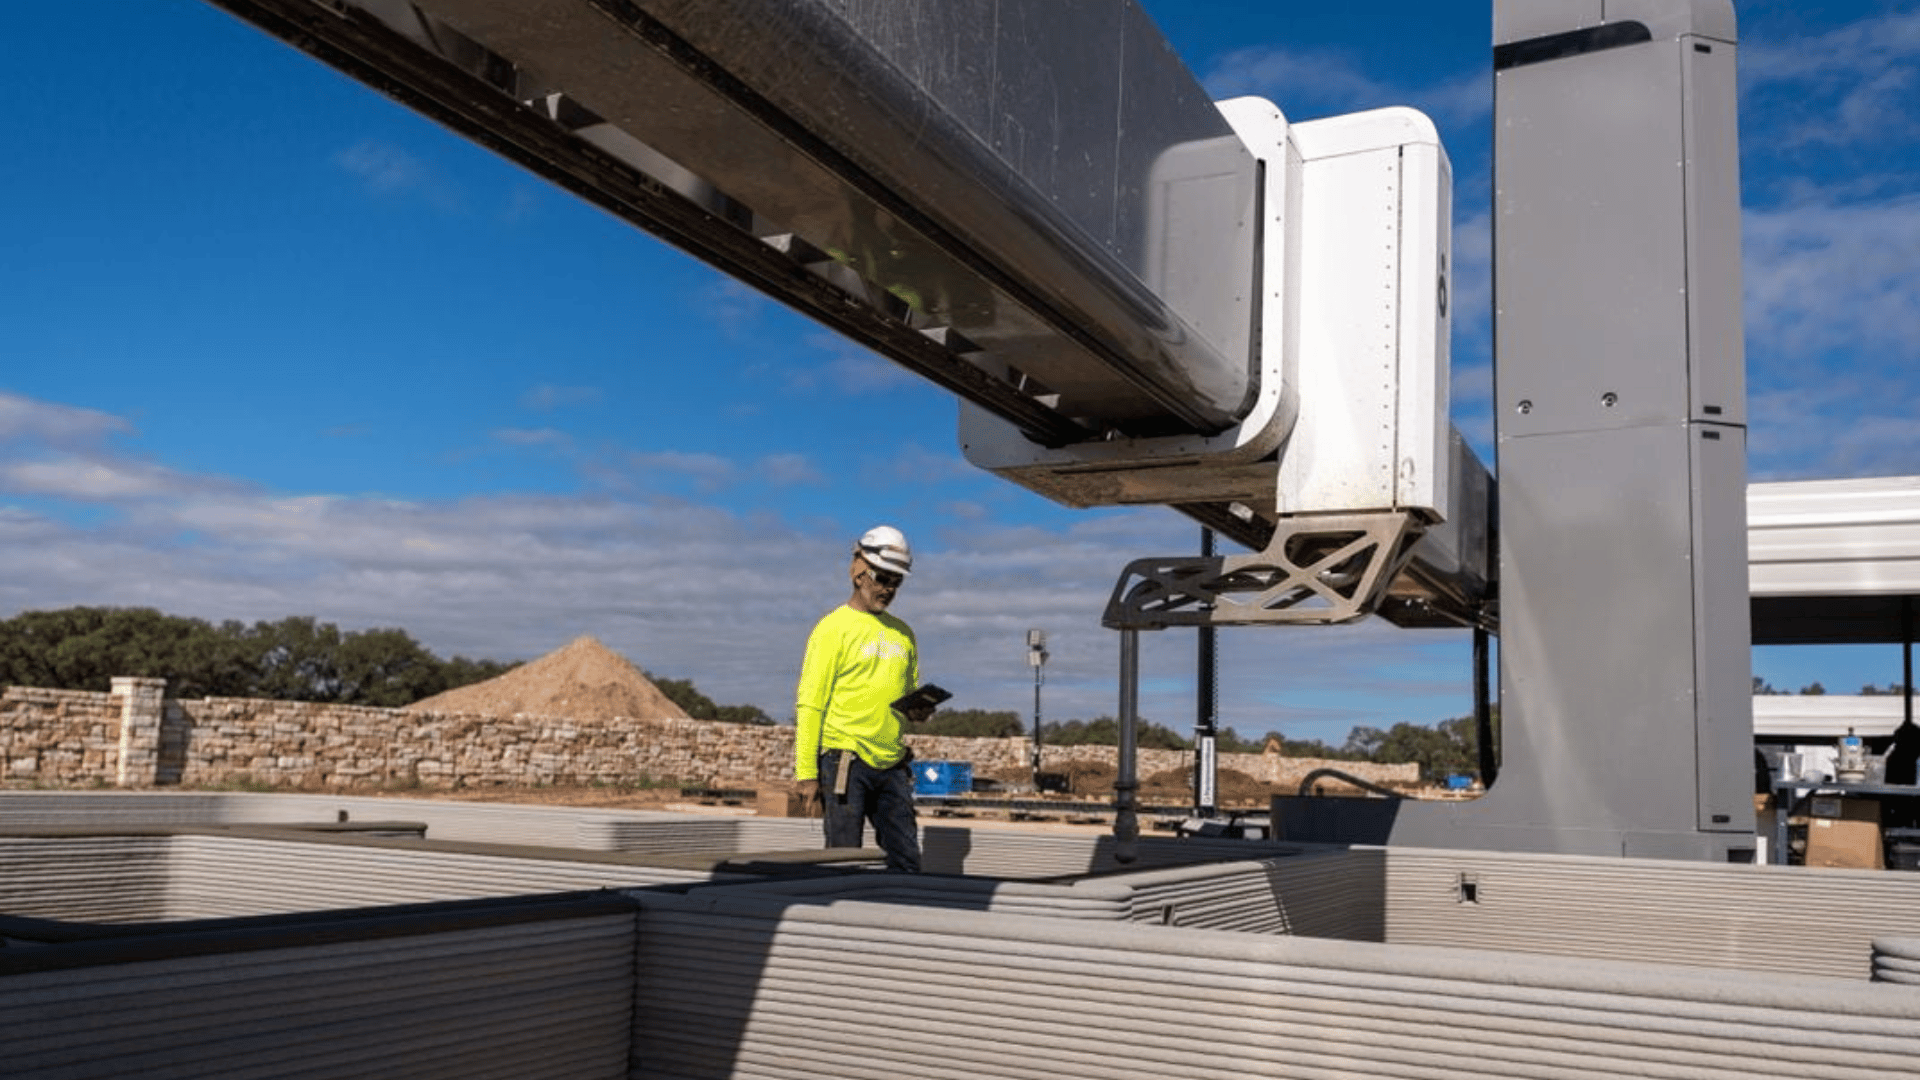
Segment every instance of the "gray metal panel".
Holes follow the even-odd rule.
[[[1711,6],[1726,6],[1728,41],[1711,41],[1691,36],[1679,39],[1684,98],[1687,262],[1688,364],[1691,415],[1699,419],[1744,425],[1747,421],[1744,355],[1740,196],[1735,48],[1731,40],[1731,6],[1720,0]]]
[[[1698,53],[1692,40],[1646,36],[1640,25],[1589,26],[1571,6],[1551,6],[1570,21],[1557,30],[1533,20],[1547,10],[1519,0],[1496,0],[1496,28],[1522,17],[1538,37],[1504,45],[1496,81],[1496,348],[1501,608],[1502,748],[1500,777],[1485,797],[1467,804],[1399,803],[1387,825],[1392,844],[1700,859],[1734,859],[1753,850],[1743,507],[1745,445],[1735,409],[1705,407],[1740,386],[1737,318],[1728,323],[1721,282],[1696,311],[1688,306],[1698,276],[1738,266],[1738,235],[1718,216],[1688,210],[1738,200],[1731,97],[1731,44]],[[1635,14],[1670,35],[1726,12],[1717,0],[1635,0]],[[1700,56],[1711,66],[1700,79],[1689,74]]]
[[[1698,828],[1705,831],[1744,832],[1751,828],[1753,784],[1752,635],[1748,587],[1745,428],[1704,424],[1690,426],[1693,485],[1692,557],[1696,760],[1698,764]]]
[[[1577,832],[1584,840],[1561,850],[1621,854],[1633,849],[1632,834],[1692,830],[1698,815],[1694,742],[1696,619],[1689,458],[1692,429],[1680,424],[1525,439],[1525,453],[1501,450],[1502,587],[1501,700],[1504,717],[1501,778],[1470,814],[1508,811],[1507,825]]]
[[[1673,165],[1683,157],[1679,44],[1655,41],[1504,70],[1495,77],[1502,118],[1495,144],[1496,225],[1505,257],[1495,281],[1498,345],[1496,404],[1501,438],[1679,421],[1688,411],[1685,174]],[[1504,474],[1509,454],[1503,447],[1498,465]]]

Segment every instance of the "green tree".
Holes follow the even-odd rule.
[[[1446,721],[1432,727],[1402,722],[1385,732],[1374,749],[1371,760],[1382,764],[1417,763],[1424,778],[1433,779],[1456,773],[1473,773],[1478,771],[1472,717],[1462,717]]]
[[[440,685],[426,696],[495,678],[519,666],[519,664],[490,660],[474,660],[457,655],[440,663]]]
[[[1345,757],[1352,760],[1376,760],[1376,756],[1388,733],[1380,728],[1361,725],[1351,729],[1342,748]]]
[[[444,666],[405,631],[389,628],[347,633],[341,637],[336,650],[333,670],[337,676],[334,701],[384,707],[401,707],[444,690]]]
[[[243,690],[252,679],[245,649],[236,644],[228,631],[201,620],[169,616],[149,608],[74,607],[57,611],[29,611],[0,622],[0,684],[107,691],[114,676],[166,678],[171,689],[199,696]]]
[[[660,692],[694,719],[709,721],[770,725],[775,722],[755,705],[719,705],[698,689],[691,680],[675,679],[644,673]]]
[[[994,711],[975,709],[940,709],[925,723],[911,728],[912,733],[919,734],[966,737],[1015,737],[1029,733],[1018,713],[1011,711]]]
[[[1120,729],[1119,720],[1110,716],[1101,716],[1089,721],[1075,720],[1053,723],[1042,723],[1042,741],[1049,745],[1118,745]],[[1192,748],[1189,741],[1170,729],[1142,717],[1136,724],[1136,745],[1141,748],[1184,750]]]
[[[756,705],[724,705],[717,707],[714,719],[719,722],[748,724],[758,726],[772,726],[776,722]]]
[[[318,622],[313,616],[292,616],[275,623],[257,622],[249,633],[249,639],[257,649],[257,677],[254,695],[280,700],[323,702],[339,702],[342,680],[338,664],[341,636],[336,624]]]
[[[167,679],[169,693],[178,697],[267,697],[294,700],[396,706],[503,673],[513,665],[462,658],[441,662],[403,630],[383,628],[342,634],[336,626],[303,616],[247,626],[232,619],[216,626],[203,620],[165,615],[151,608],[78,607],[49,612],[26,612],[0,622],[0,684],[106,691],[115,675]]]

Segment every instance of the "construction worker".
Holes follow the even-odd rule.
[[[871,821],[889,870],[912,873],[920,870],[920,848],[909,767],[910,753],[901,741],[901,715],[891,705],[918,686],[917,645],[912,629],[888,610],[912,566],[911,548],[899,529],[884,525],[868,530],[855,544],[849,569],[852,597],[820,620],[809,636],[797,690],[795,777],[807,814],[824,814],[826,847],[861,847],[865,822]],[[934,711],[927,705],[904,716],[910,722],[922,722]]]

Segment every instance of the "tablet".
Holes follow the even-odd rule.
[[[904,713],[915,709],[935,707],[953,697],[950,692],[936,685],[928,683],[891,703],[891,708]]]

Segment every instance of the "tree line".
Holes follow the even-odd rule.
[[[1758,696],[1823,696],[1830,693],[1819,680],[1800,688],[1797,692],[1778,689],[1762,677],[1756,676],[1753,679],[1753,695]],[[1858,692],[1860,696],[1904,696],[1908,691],[1902,683],[1890,682],[1884,688],[1874,684],[1864,684]]]
[[[0,621],[0,684],[106,692],[115,676],[165,678],[169,695],[185,698],[238,697],[399,708],[449,690],[494,678],[519,666],[516,662],[436,656],[400,628],[347,631],[305,615],[248,624],[232,620],[221,622],[169,615],[150,608],[75,607],[53,611],[30,611]],[[718,705],[690,681],[648,675],[661,692],[695,719],[765,725],[775,722],[755,705]]]
[[[391,707],[403,706],[450,689],[496,677],[517,665],[457,656],[442,660],[401,629],[387,628],[348,632],[305,615],[247,624],[234,620],[219,622],[169,615],[150,608],[76,607],[53,611],[28,611],[0,622],[0,684],[107,692],[114,676],[166,678],[169,694],[179,697],[241,697]]]
[[[775,721],[756,705],[720,705],[698,690],[692,681],[664,677],[645,672],[648,678],[666,697],[684,710],[692,719],[720,722],[742,723],[763,726],[775,725]]]
[[[1216,749],[1223,753],[1262,753],[1270,740],[1278,743],[1280,753],[1290,757],[1389,764],[1416,763],[1426,779],[1478,772],[1478,741],[1473,717],[1457,717],[1431,726],[1402,722],[1385,729],[1356,725],[1339,747],[1317,740],[1290,739],[1272,730],[1257,739],[1247,739],[1229,726],[1216,736]],[[916,731],[924,734],[1005,738],[1032,734],[1014,711],[941,710]],[[1103,716],[1090,720],[1042,721],[1040,738],[1044,745],[1118,745],[1119,723],[1116,717]],[[1136,743],[1143,749],[1192,750],[1194,741],[1170,728],[1143,718],[1136,725]]]

